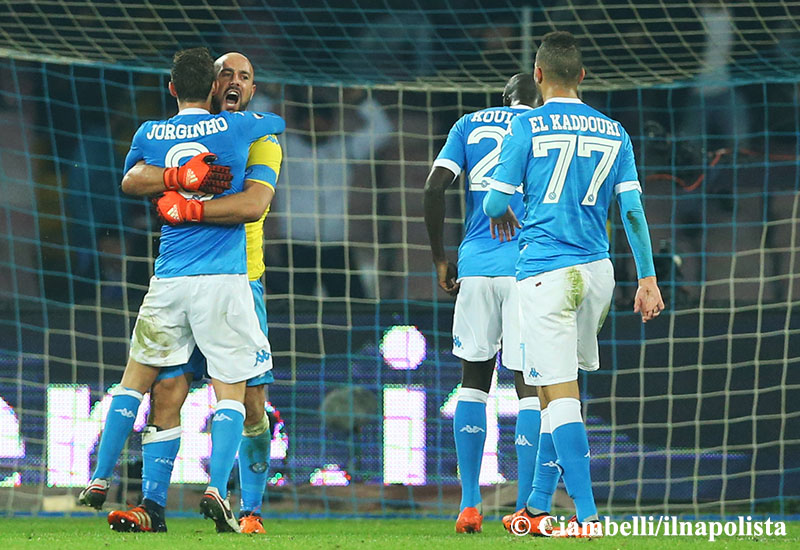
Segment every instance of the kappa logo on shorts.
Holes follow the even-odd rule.
[[[257,365],[266,361],[271,357],[271,354],[265,350],[260,350],[256,355],[256,359],[254,364],[253,367],[256,367]]]
[[[454,335],[453,338],[453,345],[458,348],[462,348],[462,344],[459,337]]]
[[[541,375],[535,368],[531,368],[529,375],[532,378],[536,378],[541,377]]]

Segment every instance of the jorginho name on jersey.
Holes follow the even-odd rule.
[[[228,112],[212,115],[203,109],[191,108],[183,110],[169,120],[144,122],[135,135],[125,163],[125,172],[140,161],[160,167],[178,167],[197,154],[210,151],[217,155],[217,164],[230,166],[233,177],[231,188],[220,196],[242,191],[249,147],[251,143],[268,134],[280,134],[285,128],[285,123],[281,117],[270,113]],[[246,274],[245,232],[242,224],[232,225],[185,224],[178,226],[162,225],[159,253],[155,263],[155,276],[161,278],[196,275],[231,274]],[[199,194],[193,197],[202,200],[213,200],[216,196]]]
[[[503,145],[503,151],[495,170],[486,180],[492,188],[510,195],[522,181],[526,211],[519,240],[520,254],[517,264],[517,276],[519,280],[547,271],[609,258],[609,244],[605,227],[611,198],[618,193],[633,190],[641,192],[631,140],[621,125],[577,99],[567,98],[552,98],[540,107],[515,118]]]
[[[446,168],[458,176],[463,168],[467,170],[466,187],[466,213],[464,237],[459,247],[458,262],[458,277],[479,276],[514,276],[515,264],[519,253],[515,235],[512,240],[503,243],[491,238],[489,218],[482,211],[482,202],[489,189],[483,178],[495,167],[499,158],[501,145],[510,123],[516,116],[532,108],[527,106],[519,105],[511,107],[493,107],[465,115],[454,124],[443,147],[432,166]],[[524,211],[521,193],[517,193],[510,203],[518,219],[522,218]]]

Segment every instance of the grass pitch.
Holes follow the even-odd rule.
[[[110,531],[104,517],[92,518],[0,518],[0,550],[47,548],[51,550],[95,550],[126,549],[167,550],[221,548],[228,550],[249,549],[300,549],[304,550],[361,548],[365,549],[442,550],[457,550],[537,547],[542,548],[588,546],[591,550],[626,549],[682,550],[706,548],[725,549],[757,549],[800,548],[800,522],[787,523],[787,537],[731,538],[723,536],[713,543],[698,537],[610,537],[592,540],[559,540],[513,536],[506,533],[499,521],[485,522],[482,535],[455,535],[454,520],[378,520],[356,519],[334,520],[306,519],[265,521],[268,534],[259,536],[214,533],[212,522],[207,520],[176,518],[168,520],[169,534],[121,534]]]

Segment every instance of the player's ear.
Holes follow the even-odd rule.
[[[535,66],[534,71],[534,81],[537,85],[541,85],[543,78],[542,70],[539,66]]]
[[[171,80],[168,85],[168,88],[170,93],[172,97],[176,97],[177,99],[177,93],[175,89],[174,83]]]
[[[215,79],[212,84],[210,95],[214,95],[217,93],[219,85],[219,81]]]
[[[586,73],[585,68],[582,67],[581,70],[580,75],[578,80],[578,84],[579,84],[584,80]]]

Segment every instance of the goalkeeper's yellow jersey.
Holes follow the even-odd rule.
[[[252,143],[249,150],[245,180],[251,180],[270,187],[274,192],[277,184],[282,158],[282,151],[279,143],[275,135],[267,135]],[[263,226],[265,217],[269,211],[269,206],[258,221],[245,224],[247,264],[248,279],[252,281],[259,279],[265,271],[263,256]]]

